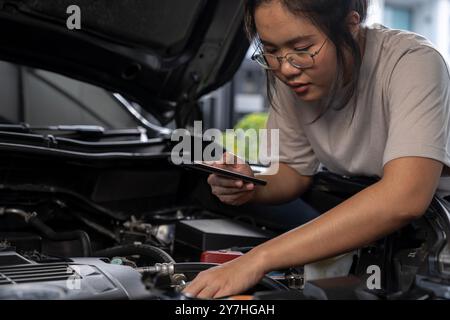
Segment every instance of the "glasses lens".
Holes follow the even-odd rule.
[[[259,65],[265,69],[270,69],[268,70],[276,69],[277,67],[278,61],[276,57],[277,56],[266,54],[257,54],[253,56],[253,60],[256,61]]]
[[[299,52],[297,53],[291,53],[286,56],[287,61],[293,66],[299,68],[309,68],[314,65],[314,61],[310,54],[306,52]],[[253,56],[253,60],[255,61],[262,67],[269,70],[276,70],[281,67],[279,58],[277,56],[270,54],[257,54]]]
[[[290,54],[286,57],[290,64],[298,68],[309,68],[313,66],[314,62],[314,61],[310,54],[306,52],[305,53],[301,52],[297,52],[299,53],[294,53]]]
[[[278,58],[274,55],[268,54],[264,54],[263,57],[267,66],[267,69],[273,70],[278,69],[280,65],[279,62]]]

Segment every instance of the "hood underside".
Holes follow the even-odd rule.
[[[239,0],[123,0],[119,1],[103,0],[0,0],[0,59],[49,70],[100,86],[111,91],[121,93],[139,103],[164,124],[171,119],[178,108],[194,103],[203,95],[221,86],[230,79],[239,66],[249,46],[243,30],[243,2]],[[69,30],[67,24],[78,12],[68,9],[78,5],[80,29]]]

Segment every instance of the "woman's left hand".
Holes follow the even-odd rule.
[[[242,293],[257,284],[263,277],[265,273],[262,268],[258,267],[258,263],[251,257],[247,256],[248,254],[239,258],[219,266],[209,269],[198,274],[196,278],[187,286],[183,293],[193,297],[204,299],[219,298]]]

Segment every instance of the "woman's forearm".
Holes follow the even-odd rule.
[[[312,182],[312,177],[302,176],[286,164],[280,163],[277,173],[273,175],[258,175],[258,178],[268,181],[266,186],[257,186],[255,190],[255,194],[251,202],[253,203],[274,205],[288,202],[297,198],[309,188]]]
[[[265,272],[286,267],[305,264],[321,260],[347,252],[370,243],[384,235],[388,234],[401,227],[410,220],[401,218],[399,214],[391,211],[385,198],[376,185],[371,188],[365,190],[353,198],[348,200],[311,222],[272,240],[256,248],[249,254],[255,254],[261,261]]]

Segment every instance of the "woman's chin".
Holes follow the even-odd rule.
[[[305,102],[314,102],[318,101],[322,98],[322,94],[319,92],[315,90],[310,90],[307,92],[303,93],[299,93],[294,91],[295,95],[301,100]]]

